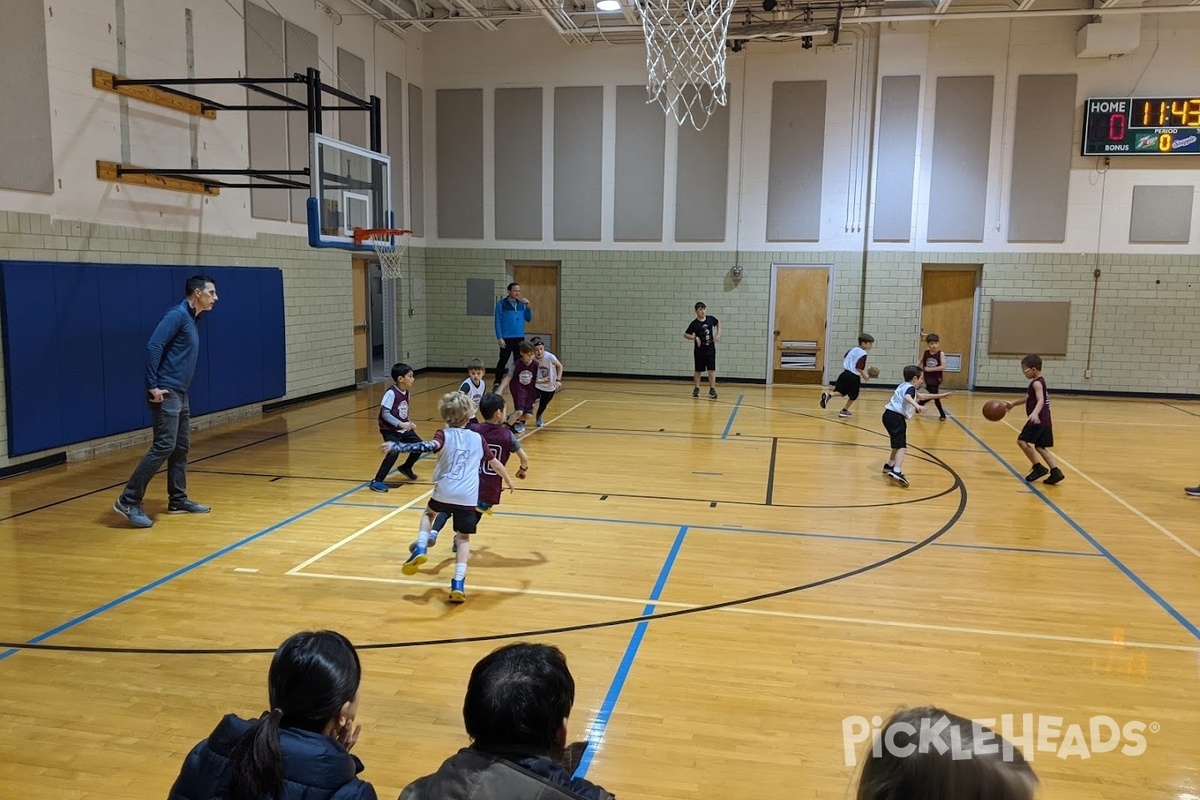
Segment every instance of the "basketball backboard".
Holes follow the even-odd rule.
[[[391,199],[390,157],[319,134],[311,134],[310,161],[311,194],[308,203],[309,240],[311,246],[350,249],[370,249],[370,244],[363,246],[356,245],[353,236],[355,228],[394,228]]]

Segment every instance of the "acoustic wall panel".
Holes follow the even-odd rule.
[[[772,96],[767,219],[767,241],[819,241],[820,235],[827,85],[825,81],[773,82]]]
[[[365,63],[362,59],[339,46],[337,53],[337,58],[339,77],[338,88],[351,93],[362,99],[367,99]],[[369,148],[369,113],[362,111],[348,111],[338,111],[338,135],[340,139],[363,148]]]
[[[539,88],[501,89],[495,91],[494,120],[495,237],[502,240],[540,240],[542,236],[542,104],[543,90]]]
[[[1189,244],[1191,237],[1191,222],[1195,187],[1191,185],[1174,186],[1134,186],[1132,202],[1129,242],[1153,244]]]
[[[645,86],[617,86],[616,91],[616,142],[614,212],[614,241],[661,241],[663,233],[664,172],[665,166],[665,117],[659,107],[646,104]]]
[[[304,73],[310,68],[319,69],[318,38],[315,34],[291,22],[285,21],[284,28],[286,67],[286,75]],[[287,119],[287,131],[288,169],[304,169],[310,165],[310,145],[307,115],[304,111],[290,111],[285,114],[270,112]],[[285,193],[289,196],[289,211],[292,222],[307,222],[307,201],[311,193],[306,190],[291,190]],[[307,102],[307,91],[305,86],[298,84],[288,84],[285,89],[288,96],[301,102]],[[255,94],[256,101],[264,96]]]
[[[940,77],[937,81],[927,232],[929,242],[982,242],[985,222],[994,78],[989,76]]]
[[[436,135],[438,236],[447,239],[483,239],[483,150],[482,89],[453,89],[436,91]]]
[[[286,65],[281,56],[284,52],[284,33],[283,20],[277,15],[250,2],[245,2],[245,30],[246,74],[252,76],[282,76],[286,74]],[[289,170],[288,148],[282,144],[288,141],[288,113],[273,111],[248,111],[247,116],[249,157],[249,167],[258,170]],[[272,189],[250,189],[251,217],[285,221],[289,219],[289,192]],[[257,105],[282,105],[280,101],[246,90],[247,103]]]
[[[391,201],[395,227],[404,228],[404,213],[403,176],[404,172],[403,143],[404,132],[403,109],[404,83],[402,79],[390,73],[385,73],[385,86],[384,111],[386,128],[384,136],[384,151],[391,157]]]
[[[675,241],[680,242],[719,242],[725,239],[728,180],[729,140],[729,105],[716,107],[704,131],[698,131],[686,124],[679,127],[677,151],[676,206]]]
[[[917,152],[919,148],[918,135],[920,104],[920,76],[884,76],[881,81],[873,217],[873,240],[883,242],[907,242],[911,240],[914,187]]]
[[[557,87],[554,96],[554,239],[565,241],[599,241],[601,237],[602,211],[602,161],[603,87]]]
[[[408,88],[409,110],[408,131],[409,139],[409,166],[410,174],[409,189],[410,227],[416,237],[425,235],[424,199],[424,155],[423,92],[421,88],[410,83]]]
[[[1008,242],[1063,243],[1066,232],[1069,182],[1075,121],[1077,75],[1072,74],[1056,75],[1021,75],[1018,80],[1009,199]]]
[[[54,178],[48,74],[45,4],[42,0],[6,0],[0,27],[0,98],[4,99],[0,119],[0,188],[53,194]]]

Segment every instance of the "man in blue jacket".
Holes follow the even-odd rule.
[[[142,502],[149,482],[165,461],[167,462],[168,514],[207,513],[211,509],[189,499],[186,490],[186,470],[190,439],[190,408],[187,394],[195,371],[199,351],[198,316],[213,308],[218,298],[213,279],[204,275],[194,275],[186,281],[184,300],[167,311],[148,341],[145,383],[152,418],[153,440],[152,445],[135,470],[113,508],[136,527],[149,528],[154,522],[142,509]]]
[[[525,323],[531,321],[533,317],[529,301],[521,297],[521,286],[513,281],[507,285],[508,294],[497,301],[494,314],[494,324],[496,336],[500,350],[492,389],[495,393],[507,370],[509,360],[518,358],[518,347],[525,337]]]

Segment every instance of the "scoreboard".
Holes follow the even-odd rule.
[[[1085,105],[1082,155],[1200,155],[1200,97],[1153,97],[1149,98],[1090,98]]]

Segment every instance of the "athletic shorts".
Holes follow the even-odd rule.
[[[698,372],[709,371],[713,371],[716,369],[715,362],[716,361],[715,348],[696,348],[694,351],[694,371]]]
[[[474,534],[477,530],[477,524],[481,516],[477,508],[448,504],[430,498],[428,502],[428,508],[436,513],[447,513],[451,515],[453,529],[455,533]]]
[[[1052,426],[1048,425],[1037,425],[1027,421],[1018,436],[1018,440],[1026,442],[1040,448],[1050,448],[1054,446]]]
[[[846,397],[851,400],[857,400],[858,398],[861,386],[861,376],[847,370],[843,370],[839,375],[834,385],[834,391]]]
[[[890,438],[890,448],[895,449],[906,448],[907,417],[890,409],[885,409],[882,416],[883,425]]]

